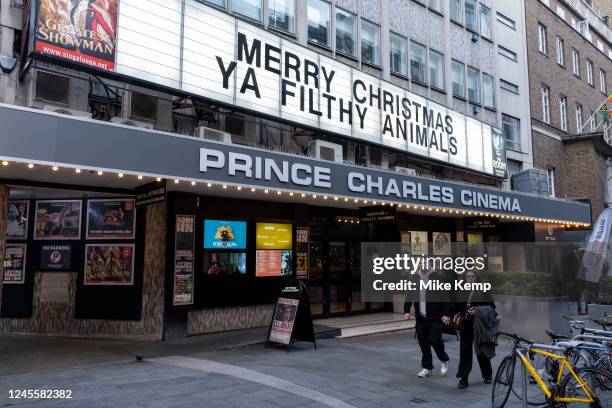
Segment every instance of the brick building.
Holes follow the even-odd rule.
[[[529,64],[530,95],[534,167],[546,170],[551,191],[554,196],[588,200],[592,203],[593,219],[605,208],[606,161],[612,151],[607,141],[607,123],[598,112],[610,91],[609,81],[612,74],[611,49],[611,32],[605,22],[591,7],[582,2],[555,0],[526,1],[527,31],[527,49]]]

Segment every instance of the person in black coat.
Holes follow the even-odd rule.
[[[439,302],[440,294],[435,294],[428,290],[425,291],[417,290],[416,294],[412,301],[406,302],[404,306],[405,319],[410,321],[413,317],[411,310],[414,306],[414,316],[416,319],[416,333],[418,341],[422,354],[422,361],[421,359],[422,370],[418,373],[418,377],[423,378],[430,377],[433,373],[433,366],[432,347],[441,363],[440,375],[446,375],[448,368],[448,364],[449,358],[445,351],[442,335],[443,324],[442,318],[449,315],[452,308],[452,304],[448,302]],[[419,281],[437,280],[441,280],[440,275],[434,271],[426,271],[417,273]]]
[[[490,294],[477,291],[465,291],[457,294],[456,302],[453,304],[451,316],[455,324],[461,319],[460,342],[460,359],[456,377],[460,379],[458,386],[459,390],[469,387],[468,377],[472,369],[474,348],[474,317],[476,313],[476,308],[480,306],[490,306],[496,308],[493,299]],[[483,379],[485,384],[490,384],[492,377],[492,368],[490,359],[482,354],[478,354],[477,357]],[[479,277],[475,271],[467,271],[464,278],[465,282],[473,283],[479,281]],[[446,315],[443,320],[446,325],[452,319]]]

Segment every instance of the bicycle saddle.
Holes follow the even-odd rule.
[[[551,339],[556,340],[566,339],[568,338],[566,335],[555,332],[551,330],[545,330],[546,333]]]

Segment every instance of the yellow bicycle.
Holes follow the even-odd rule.
[[[508,336],[514,340],[513,352],[505,357],[500,364],[494,380],[492,392],[492,408],[503,408],[506,404],[512,391],[522,400],[524,407],[531,404],[527,395],[529,384],[537,386],[545,396],[545,401],[542,405],[552,408],[565,407],[569,405],[598,408],[612,408],[612,373],[590,367],[584,367],[576,370],[568,360],[566,353],[569,348],[543,344],[537,344],[513,334],[501,332],[498,334]],[[522,371],[522,397],[513,390],[515,369],[517,359],[521,363]],[[546,370],[538,370],[530,363],[530,356],[538,355],[548,359],[552,362]]]

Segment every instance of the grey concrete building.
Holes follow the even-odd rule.
[[[361,0],[108,0],[97,2],[58,0],[24,1],[0,0],[1,43],[0,134],[0,219],[8,218],[4,274],[0,312],[0,332],[148,338],[166,338],[267,325],[280,287],[291,277],[308,280],[312,314],[326,316],[390,310],[392,305],[362,300],[360,242],[464,241],[471,243],[536,240],[536,227],[585,232],[591,222],[589,204],[511,190],[508,175],[534,167],[527,67],[528,13],[523,2],[460,0],[369,1]],[[495,268],[519,268],[521,254],[502,254]]]

